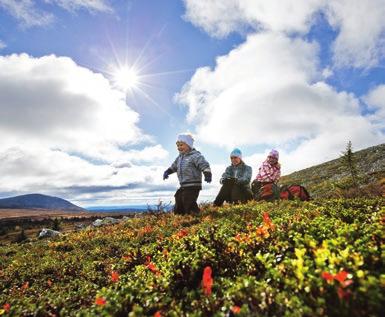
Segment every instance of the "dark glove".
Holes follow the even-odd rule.
[[[169,175],[173,172],[172,171],[170,168],[166,170],[163,174],[163,180],[168,179]]]
[[[226,185],[232,185],[236,183],[236,178],[230,177],[223,179],[222,183]]]
[[[210,172],[203,172],[204,176],[204,180],[208,183],[211,183],[212,179],[212,173]]]

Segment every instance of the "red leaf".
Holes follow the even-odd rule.
[[[204,270],[202,280],[202,286],[204,294],[208,296],[211,295],[213,282],[212,275],[212,270],[210,266],[206,266]]]
[[[3,308],[5,312],[9,313],[11,306],[9,303],[7,303],[3,305]]]
[[[143,227],[142,230],[143,233],[150,233],[154,230],[153,229],[152,227],[148,225],[148,226]]]
[[[322,272],[321,277],[322,275],[322,278],[329,282],[330,280],[331,282],[334,278],[332,274],[328,272]]]
[[[176,234],[178,238],[181,238],[188,235],[188,231],[186,229],[182,229]]]
[[[124,255],[123,257],[122,255],[123,260],[127,262],[130,262],[132,259],[132,257],[128,255]]]
[[[343,299],[345,295],[345,292],[340,286],[337,291],[338,297],[341,299]]]
[[[106,304],[106,299],[102,297],[97,297],[95,301],[95,304],[99,306],[102,306]]]
[[[239,242],[242,241],[242,237],[238,232],[236,236],[235,235],[235,240]]]
[[[341,283],[343,283],[347,277],[348,273],[347,272],[343,270],[344,271],[341,271],[334,276],[334,280],[335,279]]]
[[[241,310],[242,309],[238,306],[233,306],[232,305],[231,310],[234,314],[238,314]]]
[[[256,231],[257,235],[258,235],[262,237],[264,237],[268,235],[268,230],[263,226],[261,226],[257,228],[257,233]]]
[[[263,215],[263,220],[266,225],[270,225],[272,223],[268,213],[266,212],[264,212]]]
[[[344,300],[343,299],[347,300],[349,298],[350,294],[350,292],[349,291],[345,291],[342,287],[338,287],[337,293],[340,300]]]
[[[348,280],[346,281],[345,281],[342,283],[341,284],[342,287],[345,288],[352,284],[353,282],[353,280]]]
[[[275,228],[275,226],[272,222],[270,218],[268,213],[266,212],[263,213],[263,218],[264,226],[272,230],[276,229]]]
[[[156,312],[155,312],[153,316],[156,317],[162,317],[161,313],[162,312],[158,311]]]
[[[115,271],[112,271],[111,274],[111,278],[112,282],[118,282],[120,277],[119,273]]]
[[[160,273],[158,269],[157,268],[154,263],[151,262],[147,264],[147,268],[153,273],[158,275]]]

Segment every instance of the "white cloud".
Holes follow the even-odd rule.
[[[5,49],[7,45],[1,40],[0,41],[0,50],[4,49],[4,47]]]
[[[221,37],[226,36],[232,32],[244,30],[248,26],[256,29],[261,29],[286,32],[298,32],[303,33],[308,31],[313,13],[320,8],[323,2],[318,0],[272,0],[268,1],[260,0],[215,0],[211,1],[189,0],[184,0],[186,8],[185,18],[190,21],[195,25],[200,27],[213,36]]]
[[[211,144],[229,147],[246,145],[277,146],[287,153],[283,158],[285,165],[284,172],[288,172],[337,157],[348,140],[352,141],[356,149],[380,143],[384,136],[371,121],[369,117],[362,116],[359,101],[353,94],[338,92],[322,81],[323,72],[318,66],[318,45],[298,39],[290,39],[283,35],[265,32],[247,37],[246,42],[226,55],[218,58],[215,69],[205,68],[198,69],[190,81],[185,86],[176,99],[187,106],[189,111],[188,119],[196,124],[196,131],[200,140]]]
[[[43,26],[51,24],[55,19],[55,15],[40,8],[34,0],[0,0],[0,7],[7,11],[11,15],[20,22],[22,26],[28,28],[28,27]],[[69,11],[75,11],[83,9],[93,12],[114,12],[107,0],[45,0],[45,2],[53,4]]]
[[[1,187],[10,190],[20,189],[37,191],[40,187],[45,189],[70,186],[75,184],[84,185],[88,185],[95,182],[99,185],[103,184],[102,180],[109,181],[108,178],[113,176],[113,168],[105,165],[94,165],[78,157],[71,156],[64,152],[37,146],[33,148],[23,148],[15,145],[14,147],[1,150],[0,155],[2,160],[1,171],[3,182]]]
[[[151,167],[141,165],[166,158],[168,154],[160,145],[148,145],[140,150],[141,144],[153,143],[152,137],[144,134],[137,126],[139,115],[125,104],[125,97],[123,93],[112,88],[108,80],[101,75],[79,66],[67,57],[46,56],[39,58],[34,58],[25,54],[0,57],[0,149],[2,181],[0,191],[7,192],[16,188],[20,191],[55,190],[66,187],[105,186],[107,192],[112,190],[107,187],[124,186],[129,183],[146,183],[145,178],[152,179],[151,184],[161,183],[162,167],[156,167],[156,177]],[[134,144],[136,149],[131,149]]]
[[[54,20],[54,16],[50,13],[44,12],[36,8],[34,2],[31,0],[21,0],[17,1],[11,0],[0,0],[0,8],[4,9],[11,15],[15,18],[20,21],[20,22],[23,27],[42,26],[49,24]]]
[[[2,180],[0,191],[18,194],[36,192],[61,196],[84,206],[95,204],[112,204],[118,201],[126,204],[137,196],[151,192],[153,188],[157,189],[161,195],[166,196],[165,191],[170,190],[170,186],[176,187],[176,180],[167,183],[163,182],[162,177],[164,166],[153,166],[133,165],[129,167],[117,169],[110,165],[96,165],[77,157],[72,156],[64,152],[52,150],[39,146],[27,149],[16,146],[0,151],[0,158],[2,162],[0,169]],[[137,201],[143,201],[143,197]]]
[[[69,152],[73,152],[107,161],[120,158],[122,151],[117,147],[140,142],[144,138],[148,138],[137,128],[138,114],[127,107],[125,103],[124,94],[111,88],[108,80],[101,75],[77,65],[69,58],[65,57],[48,56],[36,58],[23,54],[0,57],[0,114],[1,132],[9,137],[2,139],[2,145],[16,144],[14,141],[44,144],[48,147],[56,147]]]
[[[367,95],[363,97],[363,100],[368,104],[369,108],[369,110],[373,112],[374,113],[370,115],[370,119],[374,122],[373,123],[378,125],[380,129],[385,129],[385,84],[383,84],[376,87],[370,91]]]
[[[206,68],[198,69],[190,82],[186,84],[177,100],[187,105],[189,109],[189,117],[190,121],[196,122],[198,135],[208,143],[231,146],[260,143],[261,144],[293,139],[308,131],[314,132],[319,129],[317,108],[316,104],[310,103],[305,112],[302,107],[314,98],[321,87],[309,88],[308,84],[316,80],[319,75],[313,58],[317,53],[317,45],[299,40],[291,40],[281,35],[269,33],[249,36],[246,42],[228,54],[217,59],[217,67],[213,70]],[[237,129],[228,129],[235,125]],[[218,137],[225,134],[227,137]]]
[[[203,120],[205,116],[213,111],[218,110],[216,117],[218,121],[222,119],[221,104],[227,104],[233,113],[238,113],[238,107],[242,104],[251,102],[251,108],[256,101],[262,109],[266,109],[274,100],[265,98],[259,101],[255,98],[262,98],[261,94],[273,94],[276,89],[291,85],[314,81],[319,75],[317,71],[317,65],[314,61],[314,57],[317,53],[318,47],[315,43],[307,43],[301,40],[292,40],[281,35],[270,33],[264,33],[257,35],[249,36],[246,42],[232,51],[228,55],[217,58],[217,65],[214,71],[207,67],[198,69],[190,81],[184,87],[181,93],[177,96],[177,100],[189,106],[189,120],[193,121],[199,117]],[[261,102],[268,102],[268,104],[261,104]],[[235,97],[234,101],[228,99]],[[247,94],[249,90],[253,94]]]
[[[113,11],[107,0],[44,0],[49,3],[53,3],[69,11],[75,11],[81,9],[85,9],[90,11],[111,12]]]
[[[346,147],[348,141],[351,140],[355,151],[374,145],[381,144],[384,140],[385,135],[379,132],[376,128],[367,118],[358,116],[350,116],[346,117],[340,117],[334,118],[330,125],[330,128],[324,130],[313,138],[301,142],[298,147],[291,151],[286,149],[281,151],[282,173],[286,174],[322,163],[339,157],[341,153]]]
[[[186,8],[186,12],[184,18],[199,27],[200,27],[212,36],[223,37],[234,31],[238,30],[247,23],[247,21],[243,22],[245,19],[244,15],[237,1],[229,0],[198,1],[195,0],[184,0]]]
[[[338,33],[332,48],[334,55],[334,62],[336,67],[350,67],[369,68],[378,64],[385,50],[385,18],[385,0],[368,0],[364,1],[358,0],[273,0],[269,1],[259,0],[216,0],[212,1],[184,0],[186,8],[185,18],[204,30],[212,36],[223,37],[232,32],[244,32],[247,27],[251,28],[255,31],[268,31],[281,32],[287,34],[307,34],[312,26],[319,21],[316,13],[323,13],[330,24]]]
[[[113,165],[118,168],[121,167],[127,167],[127,162],[139,163],[152,162],[159,160],[164,159],[168,157],[168,153],[160,144],[153,146],[148,146],[140,150],[131,150],[125,151],[125,154],[123,158],[119,160],[114,162]]]
[[[339,31],[338,35],[333,45],[334,61],[337,66],[351,66],[361,68],[369,68],[377,65],[385,52],[385,18],[385,0],[368,0],[364,1],[358,0],[336,0],[328,2],[326,11],[329,23]]]

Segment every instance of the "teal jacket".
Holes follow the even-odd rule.
[[[228,166],[223,174],[221,178],[220,183],[222,183],[225,178],[235,178],[237,179],[237,183],[245,185],[249,185],[251,180],[252,174],[252,168],[244,163],[242,160],[239,164],[235,166],[233,165]]]

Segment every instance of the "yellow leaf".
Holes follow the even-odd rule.
[[[349,248],[347,248],[341,251],[340,252],[341,256],[345,259],[347,259],[350,253],[350,252]]]
[[[306,251],[306,250],[305,248],[301,249],[295,248],[295,254],[299,259],[302,258]]]
[[[364,263],[363,256],[357,253],[354,253],[353,256],[354,261],[356,266],[362,266]]]

